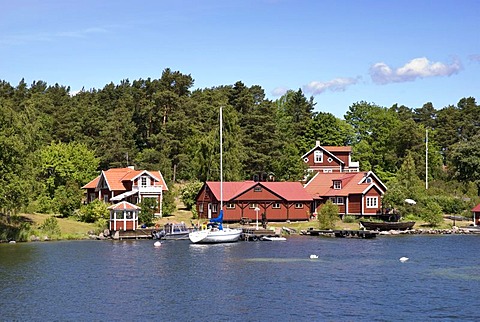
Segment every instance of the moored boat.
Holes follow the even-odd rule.
[[[415,222],[414,221],[402,222],[376,222],[364,221],[360,221],[361,225],[367,229],[370,230],[386,231],[393,230],[407,230],[412,229],[415,224]]]
[[[186,225],[186,224],[182,222],[183,223],[166,223],[164,226],[163,230],[157,231],[152,231],[152,234],[153,238],[160,239],[173,240],[188,239],[189,237],[190,230]]]

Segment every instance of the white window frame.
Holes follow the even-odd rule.
[[[280,209],[281,207],[280,203],[276,202],[278,203],[273,203],[272,205],[272,209]]]
[[[332,173],[333,171],[333,170],[329,168],[330,169],[323,169],[323,173]]]
[[[214,203],[212,203],[211,206],[211,212],[213,213],[217,213],[218,211],[218,204]]]
[[[249,206],[250,209],[254,209],[258,207],[258,204],[254,203],[251,203]]]
[[[304,203],[295,203],[295,208],[298,209],[302,209],[304,205],[302,204]]]
[[[315,150],[317,151],[314,151],[314,163],[323,163],[323,151],[319,150]]]
[[[333,183],[333,188],[336,190],[340,190],[342,187],[342,182],[339,180],[334,180]]]
[[[140,187],[144,188],[149,186],[149,181],[147,176],[141,176],[140,179]]]
[[[366,208],[377,208],[378,206],[378,197],[367,197],[365,198],[366,202]]]
[[[235,209],[235,204],[233,203],[227,203],[226,206],[227,209]]]
[[[344,197],[337,197],[336,200],[336,204],[339,205],[343,205],[344,203]]]

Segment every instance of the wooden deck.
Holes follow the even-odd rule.
[[[379,233],[378,231],[362,230],[324,230],[308,229],[305,234],[313,236],[318,236],[322,235],[327,236],[333,236],[339,238],[356,238],[369,239],[377,237]]]
[[[245,240],[246,241],[254,241],[261,240],[262,237],[267,237],[265,236],[272,237],[278,237],[281,235],[270,229],[266,229],[260,228],[258,230],[254,228],[245,228],[245,227],[241,229],[243,230],[241,239]]]
[[[149,228],[140,228],[134,231],[120,231],[112,232],[112,235],[113,239],[120,239],[118,240],[127,239],[152,239],[153,237],[152,235],[152,231],[155,231],[159,229]]]

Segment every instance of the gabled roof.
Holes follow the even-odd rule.
[[[138,210],[142,208],[128,202],[124,201],[121,202],[110,206],[106,209],[113,210]]]
[[[351,152],[352,150],[350,146],[339,146],[341,147],[335,146],[320,146],[317,141],[317,145],[306,153],[301,157],[302,159],[309,155],[314,151],[317,150],[321,150],[323,151],[331,157],[337,160],[339,163],[343,164],[345,163],[332,153],[333,152]]]
[[[348,196],[354,194],[364,194],[374,187],[382,194],[386,191],[385,185],[375,175],[373,182],[366,182],[365,177],[372,176],[373,173],[369,172],[341,173],[324,173],[318,172],[304,187],[308,194],[314,198],[334,196]],[[333,189],[333,181],[341,181],[342,183],[341,189]]]
[[[223,182],[223,201],[227,201],[232,200],[249,190],[258,185],[263,187],[279,197],[280,198],[289,201],[311,201],[312,197],[307,193],[300,182],[266,182],[245,181],[241,182]],[[217,200],[220,200],[220,182],[214,181],[209,181],[204,184],[210,189]]]
[[[82,187],[83,189],[96,188],[103,179],[106,183],[110,191],[123,191],[127,190],[125,183],[126,182],[135,180],[138,177],[142,175],[147,175],[153,178],[155,181],[154,186],[162,186],[162,190],[169,190],[162,175],[160,171],[136,170],[130,167],[124,168],[113,168],[102,172],[99,176]]]
[[[474,207],[471,211],[474,212],[480,212],[480,204],[478,204],[478,205]]]

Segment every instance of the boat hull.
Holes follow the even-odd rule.
[[[216,230],[210,229],[191,232],[189,235],[189,238],[192,243],[224,243],[237,242],[240,238],[242,230],[238,229],[233,229],[227,228],[222,230]]]
[[[392,230],[407,230],[412,229],[415,223],[414,221],[404,222],[375,222],[361,221],[362,226],[369,230],[387,231]]]

